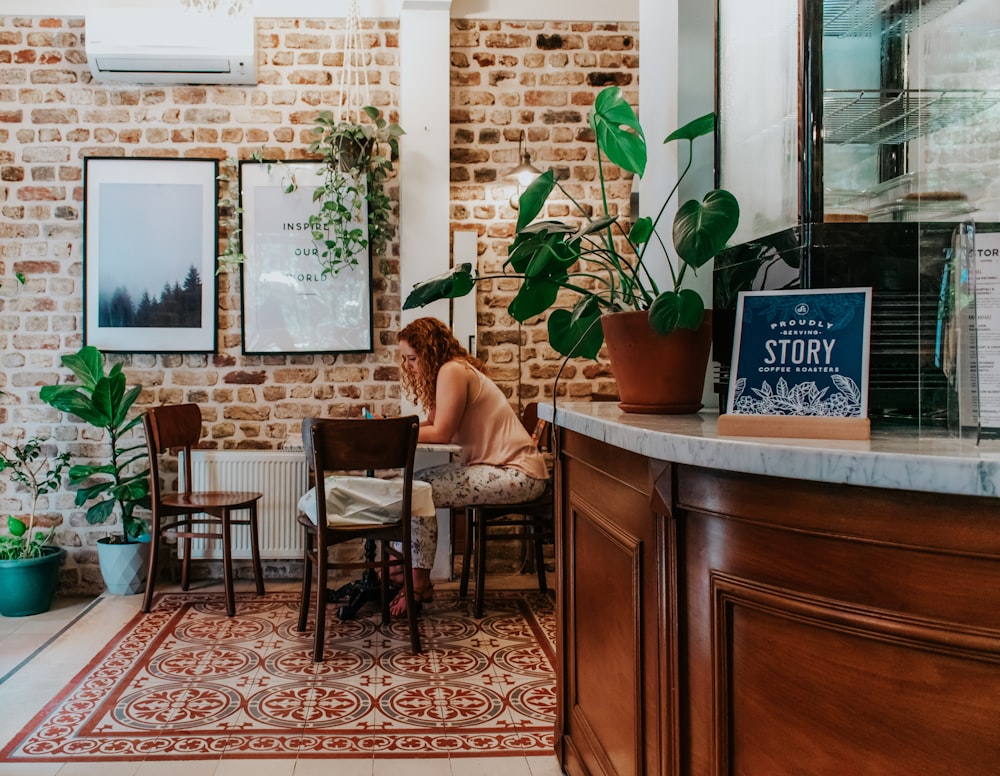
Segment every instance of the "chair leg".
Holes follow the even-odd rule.
[[[232,546],[231,535],[232,529],[230,512],[227,508],[222,514],[223,569],[227,616],[235,616],[235,602],[232,560]]]
[[[475,551],[476,581],[474,616],[478,619],[483,617],[486,568],[487,520],[481,510],[474,510],[475,516],[473,521],[475,525]]]
[[[470,507],[466,507],[464,510],[466,522],[465,535],[465,544],[459,592],[460,598],[465,599],[467,596],[471,562],[473,553],[474,539],[475,511]]]
[[[181,550],[183,554],[183,558],[181,564],[181,587],[183,591],[187,591],[189,587],[190,578],[189,574],[192,544],[190,538],[186,536],[181,539]],[[190,525],[184,527],[184,530],[191,530]]]
[[[303,577],[297,628],[297,632],[304,632],[306,628],[311,597],[311,589],[313,570],[312,556],[313,546],[313,534],[304,526],[303,551]]]
[[[262,566],[260,552],[259,535],[256,502],[249,507],[249,516],[251,540],[251,550],[256,586],[256,592],[259,597],[265,595]]]
[[[379,574],[380,596],[379,598],[381,610],[382,624],[384,625],[389,623],[391,619],[389,590],[390,572],[393,558],[390,550],[390,546],[387,541],[383,540],[379,542],[380,546],[379,553]],[[366,569],[363,573],[367,574],[370,570]]]
[[[539,591],[544,594],[547,590],[546,572],[544,563],[543,536],[542,517],[532,516],[530,527],[534,544],[535,560],[536,568],[539,584]]]
[[[422,647],[417,616],[417,605],[415,600],[412,571],[412,558],[409,547],[403,549],[404,587],[404,593],[407,604],[406,609],[408,624],[410,632],[411,649],[414,654],[421,654]]]
[[[325,543],[317,538],[315,564],[317,585],[315,599],[315,606],[314,643],[313,658],[314,662],[323,662],[325,636],[326,604],[326,593],[328,569],[327,549]]]
[[[150,556],[147,570],[146,585],[144,595],[142,612],[147,613],[151,610],[151,606],[155,584],[158,572],[158,561],[160,532],[158,524],[151,532],[150,549]]]

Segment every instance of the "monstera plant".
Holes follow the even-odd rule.
[[[604,314],[625,311],[648,311],[649,326],[663,336],[677,329],[696,329],[702,325],[706,306],[699,292],[685,286],[687,273],[696,271],[720,253],[737,228],[740,208],[733,194],[723,189],[710,190],[701,201],[691,199],[678,206],[673,222],[669,244],[660,233],[661,220],[692,165],[695,139],[714,132],[715,114],[708,114],[690,122],[670,134],[664,142],[682,141],[688,148],[687,163],[655,215],[636,219],[630,226],[609,212],[605,163],[613,163],[625,172],[642,177],[647,164],[647,140],[636,114],[617,86],[600,91],[588,116],[595,139],[603,213],[593,215],[570,195],[551,169],[540,176],[520,195],[516,233],[501,274],[477,274],[470,264],[460,264],[448,272],[416,285],[405,301],[404,308],[420,307],[441,298],[459,297],[471,292],[478,281],[515,277],[522,282],[507,311],[520,323],[550,310],[547,323],[550,345],[565,356],[596,357],[605,337],[598,322]],[[535,220],[555,193],[573,203],[580,218],[574,220]],[[670,284],[661,289],[646,263],[647,251],[657,245],[666,256]],[[557,306],[557,299],[568,291],[577,298],[571,310]]]

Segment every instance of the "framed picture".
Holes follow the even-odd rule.
[[[217,161],[204,159],[91,157],[84,159],[84,343],[108,352],[215,352],[217,342],[215,261],[217,250]]]
[[[242,269],[243,352],[249,354],[328,353],[372,352],[373,344],[371,264],[368,252],[355,256],[357,262],[334,273],[323,274],[319,258],[323,247],[314,240],[308,217],[316,210],[313,198],[323,170],[322,162],[260,162],[249,160],[240,163],[240,182],[244,263]],[[355,228],[367,229],[366,217]]]

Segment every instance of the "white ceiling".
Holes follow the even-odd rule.
[[[639,21],[639,0],[620,0],[616,3],[604,0],[475,0],[452,0],[450,15],[454,18],[487,18],[491,19],[601,21]],[[0,13],[7,15],[24,15],[83,16],[88,9],[98,7],[172,7],[180,4],[182,0],[0,0]],[[349,0],[244,0],[252,15],[260,17],[303,17],[338,18],[347,16]],[[361,0],[361,15],[365,18],[398,18],[403,3],[419,5],[415,0]]]

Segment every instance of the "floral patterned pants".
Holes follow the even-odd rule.
[[[414,475],[415,479],[431,483],[434,503],[437,508],[449,508],[480,504],[516,503],[536,498],[544,492],[548,480],[534,478],[516,469],[486,465],[466,465],[459,463],[447,463],[419,470]],[[412,561],[415,568],[432,569],[436,551],[438,527],[436,517],[414,517],[411,524],[412,537],[411,541]]]

